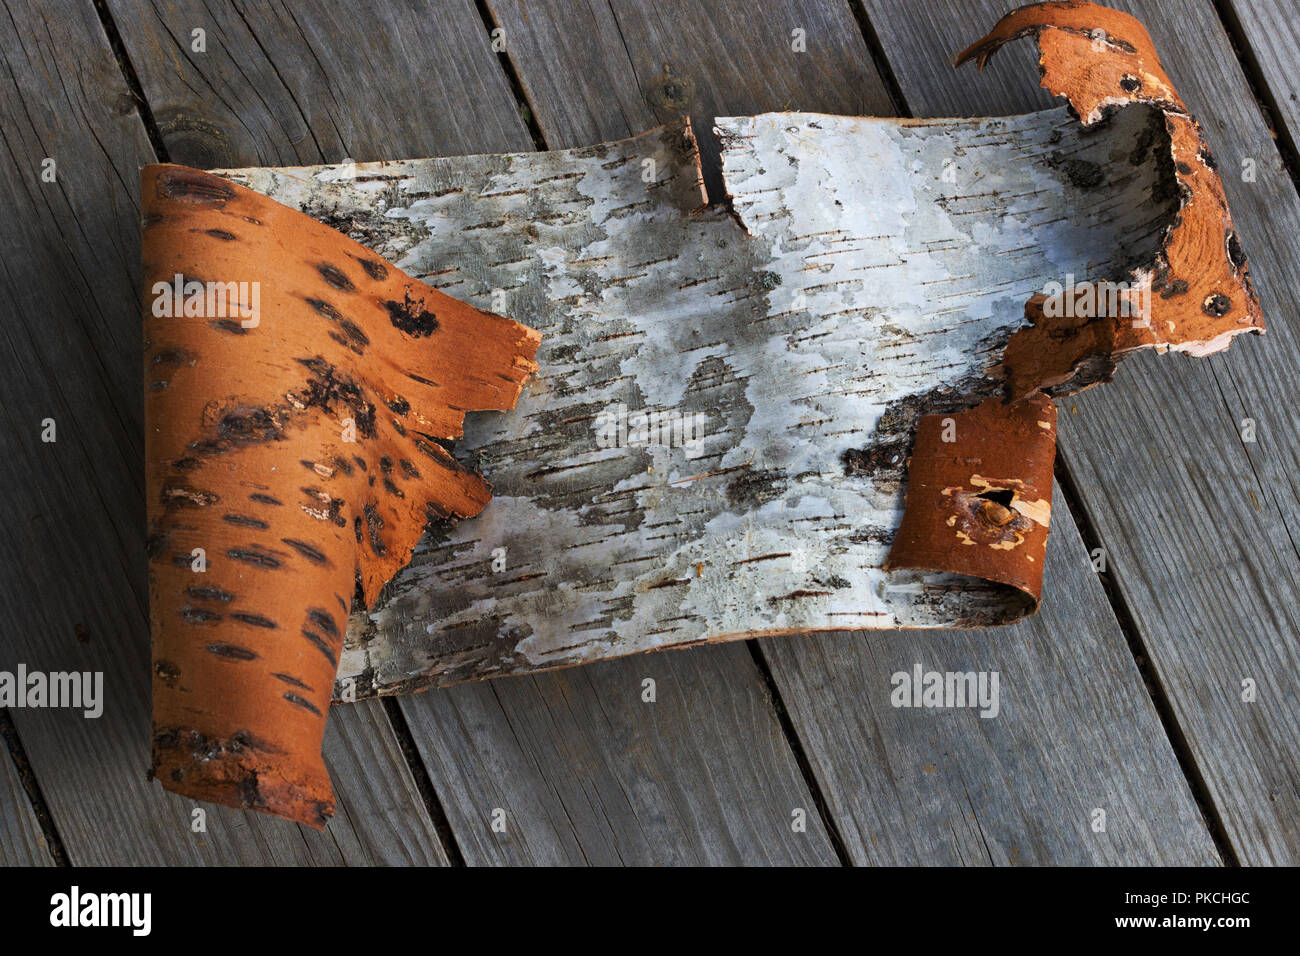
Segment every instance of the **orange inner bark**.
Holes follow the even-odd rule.
[[[203,799],[270,812],[319,827],[332,811],[332,793],[320,749],[339,655],[358,573],[366,604],[408,559],[429,517],[470,517],[490,500],[489,486],[438,443],[459,437],[467,410],[509,410],[533,369],[539,334],[508,319],[472,308],[420,283],[332,228],[218,177],[179,166],[153,166],[144,169],[144,302],[150,588],[154,657],[154,772],[168,789]]]

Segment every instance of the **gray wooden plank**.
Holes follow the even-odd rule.
[[[768,110],[836,112],[847,115],[889,115],[890,100],[871,61],[863,57],[854,19],[844,4],[802,0],[780,0],[759,6],[734,0],[705,5],[610,2],[489,2],[508,54],[519,68],[519,78],[549,148],[564,148],[626,137],[689,112],[699,143],[709,196],[722,196],[718,142],[712,131],[714,116],[753,113],[745,104],[763,103]],[[809,52],[798,55],[792,48],[800,39],[799,30]],[[574,83],[573,64],[582,64],[582,82]],[[535,58],[550,53],[553,63]]]
[[[155,159],[128,88],[90,2],[50,5],[8,4],[0,26],[6,92],[0,105],[6,160],[0,167],[9,207],[0,242],[5,302],[3,408],[6,443],[0,471],[6,537],[0,549],[8,616],[0,651],[0,667],[103,672],[105,711],[95,720],[69,710],[13,710],[12,718],[73,864],[341,863],[394,855],[390,847],[361,847],[377,823],[366,818],[372,803],[382,806],[396,788],[413,786],[395,745],[359,760],[360,749],[345,747],[345,726],[326,749],[349,814],[324,833],[291,828],[278,820],[207,807],[206,832],[193,832],[191,807],[148,782],[149,662],[144,576],[138,311],[138,167]],[[438,858],[437,834],[426,818],[420,857]],[[43,418],[57,420],[57,442],[40,441]],[[56,182],[41,182],[42,159],[56,160]],[[364,725],[353,714],[353,734]]]
[[[742,646],[714,653],[711,667],[691,679],[634,661],[611,663],[601,682],[549,674],[489,691],[433,692],[399,702],[468,862],[631,858],[647,862],[675,859],[835,862],[834,852],[814,816],[804,834],[789,832],[790,808],[814,806],[751,659]],[[398,3],[359,11],[341,4],[309,8],[284,5],[210,9],[198,3],[110,0],[172,160],[203,165],[242,165],[355,160],[529,149],[532,143],[478,13],[469,1],[417,8]],[[478,821],[505,798],[486,803],[487,786],[510,796],[520,843],[489,844],[478,841]],[[601,826],[564,822],[588,819],[593,798],[580,784],[583,774],[595,775],[602,791],[625,786],[631,797],[601,804]],[[662,672],[665,682],[690,689],[669,706],[640,703],[641,678]],[[475,746],[441,736],[461,722],[471,699],[477,708]],[[568,763],[574,726],[607,726],[610,732],[585,738],[581,767]],[[207,58],[187,53],[181,44],[199,24],[208,30]],[[511,754],[508,774],[501,763],[481,766],[481,753]],[[696,768],[682,766],[683,750],[698,756]],[[537,795],[549,794],[543,814]]]
[[[1276,112],[1275,120],[1281,127],[1275,131],[1287,141],[1293,157],[1300,141],[1300,76],[1296,73],[1300,62],[1300,12],[1292,1],[1281,0],[1229,0],[1224,6],[1231,30],[1238,31],[1247,48],[1242,52],[1252,57],[1266,88],[1267,101]]]
[[[0,867],[23,866],[54,866],[55,862],[25,789],[17,767],[4,746],[0,743]]]
[[[1300,666],[1300,618],[1294,598],[1300,571],[1295,542],[1300,539],[1300,423],[1295,415],[1300,389],[1294,371],[1300,351],[1292,316],[1300,309],[1300,269],[1294,236],[1300,235],[1300,205],[1212,4],[1198,0],[1115,3],[1143,19],[1182,97],[1202,123],[1224,176],[1228,199],[1262,299],[1268,335],[1239,340],[1228,352],[1200,360],[1144,355],[1123,364],[1116,382],[1069,400],[1060,421],[1060,447],[1138,632],[1237,856],[1245,863],[1295,863],[1300,857],[1300,690],[1294,676]],[[982,76],[950,69],[951,55],[993,24],[1010,5],[996,0],[954,5],[869,2],[866,7],[912,112],[923,115],[1025,111],[1048,101],[1038,86],[1033,43],[1025,42],[999,56]],[[1242,702],[1242,680],[1258,683],[1258,702]],[[1243,420],[1256,422],[1257,441],[1242,441]],[[1245,160],[1253,160],[1255,181],[1242,180]]]
[[[816,637],[803,644],[773,640],[761,642],[792,718],[811,754],[842,752],[845,737],[859,742],[871,760],[839,759],[818,769],[831,810],[858,863],[905,863],[920,860],[951,865],[1217,865],[1219,856],[1169,746],[1135,664],[1095,579],[1083,576],[1085,553],[1073,523],[1054,521],[1046,574],[1055,585],[1034,622],[984,630],[932,632],[912,641],[884,631]],[[1000,713],[986,720],[973,709],[931,710],[892,706],[892,675],[912,672],[918,664],[922,670],[999,673]],[[1053,517],[1069,513],[1058,487]],[[1105,810],[1105,831],[1093,830],[1096,810]]]
[[[336,794],[336,814],[328,829],[350,865],[450,865],[450,861],[417,786],[407,766],[406,758],[380,701],[361,701],[354,706],[333,708],[327,725],[324,751]]]
[[[864,863],[1045,862],[1213,863],[1217,855],[1067,510],[1057,506],[1044,591],[1048,612],[1006,630],[899,637],[895,632],[762,641],[764,654],[853,860]],[[563,145],[617,138],[689,109],[698,129],[709,129],[713,116],[781,109],[888,114],[891,109],[849,9],[835,4],[769,3],[757,9],[751,4],[621,3],[606,6],[489,0],[548,144]],[[875,726],[886,723],[890,673],[920,659],[930,670],[967,670],[969,660],[1008,675],[1017,700],[1070,701],[1072,706],[1023,706],[943,736],[912,710],[888,718],[896,755],[929,755],[912,766],[896,765]],[[1091,840],[1085,815],[1088,798],[1111,810],[1111,837]],[[1066,643],[1075,670],[1058,670],[1062,644],[1079,621],[1087,622],[1087,643]],[[927,774],[924,800],[888,797],[915,785],[919,773]],[[670,91],[694,91],[665,105],[667,65],[672,64]],[[808,53],[793,52],[794,29],[804,29]],[[884,648],[923,648],[887,657]]]
[[[491,50],[472,2],[352,4],[338,2],[305,6],[286,2],[209,4],[189,0],[112,0],[108,3],[172,161],[203,168],[371,160],[445,154],[465,149],[488,152],[531,148],[506,81]],[[206,53],[192,50],[194,30],[204,30]]]
[[[497,680],[429,692],[440,706],[407,711],[467,863],[476,864],[597,865],[802,865],[835,863],[834,853],[808,788],[799,776],[763,685],[743,645],[726,645],[607,661],[548,674]],[[646,681],[653,681],[654,702],[644,700]],[[801,817],[807,829],[793,827]]]

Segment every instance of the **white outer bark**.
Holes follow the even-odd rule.
[[[880,415],[945,385],[975,395],[994,387],[984,373],[1022,319],[1025,299],[1068,275],[1117,278],[1156,250],[1171,207],[1151,198],[1160,172],[1152,151],[1131,155],[1152,114],[1140,108],[1121,111],[1106,130],[1087,132],[1061,108],[1017,118],[918,121],[784,114],[718,120],[726,182],[738,219],[704,204],[694,151],[677,124],[625,141],[578,150],[376,163],[347,167],[236,170],[227,176],[331,223],[418,277],[481,308],[495,309],[544,332],[538,371],[513,413],[471,415],[457,454],[478,458],[495,496],[480,518],[430,533],[369,615],[354,614],[339,674],[362,697],[760,632],[830,629],[958,626],[1014,619],[1024,602],[1008,589],[943,575],[880,570],[902,513],[899,472],[846,475],[843,452],[872,445]],[[690,458],[682,448],[600,448],[595,415],[620,403],[635,411],[701,412],[707,417],[701,455]],[[496,548],[506,548],[504,573],[491,570]]]

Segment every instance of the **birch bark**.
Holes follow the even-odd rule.
[[[471,414],[456,452],[484,471],[494,499],[474,521],[431,526],[411,562],[384,589],[376,609],[352,614],[335,697],[358,698],[729,638],[825,629],[956,627],[1012,621],[1028,608],[1022,593],[955,574],[881,570],[902,511],[904,469],[912,427],[921,414],[965,408],[998,391],[992,370],[1012,333],[1025,326],[1025,300],[1069,276],[1120,279],[1155,256],[1179,203],[1161,114],[1137,105],[1088,130],[1064,108],[1018,117],[915,121],[782,113],[717,120],[730,207],[705,205],[694,138],[684,121],[617,143],[564,151],[293,168],[228,170],[221,174],[340,229],[414,276],[478,307],[503,313],[544,333],[537,372],[512,413]]]

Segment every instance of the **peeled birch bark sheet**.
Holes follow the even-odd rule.
[[[966,575],[883,569],[900,520],[913,428],[924,412],[958,411],[1006,390],[999,364],[1013,335],[1028,326],[1026,302],[1052,284],[1150,275],[1185,201],[1164,109],[1139,102],[1083,125],[1070,107],[1008,118],[905,120],[784,113],[717,119],[729,208],[706,206],[694,137],[686,119],[625,141],[563,151],[225,172],[233,180],[345,232],[400,268],[457,299],[511,316],[543,333],[538,369],[510,414],[469,416],[457,453],[489,476],[494,499],[473,522],[435,524],[373,608],[352,614],[340,668],[339,696],[368,696],[728,638],[828,629],[964,627],[1012,622],[1036,606],[1036,594]],[[1023,517],[1045,534],[1051,497],[1050,459]],[[1113,350],[1096,350],[1074,371],[1076,387],[1109,375]],[[989,464],[994,482],[1022,479],[1015,455]],[[1242,306],[1227,331],[1256,329],[1255,312]]]
[[[565,151],[204,172],[157,166],[145,171],[145,279],[207,277],[263,275],[273,309],[261,329],[222,321],[186,329],[146,315],[155,664],[155,769],[172,789],[322,824],[331,800],[318,750],[335,659],[334,699],[348,700],[712,641],[822,630],[987,626],[1013,621],[1037,609],[1049,523],[1056,420],[1052,398],[1110,379],[1120,357],[1143,347],[1205,355],[1264,325],[1211,155],[1135,19],[1089,3],[1049,3],[1018,9],[962,56],[983,62],[1004,41],[1031,34],[1040,42],[1042,82],[1069,104],[1023,117],[915,120],[781,113],[716,119],[727,201],[708,204],[694,134],[686,118],[627,140]],[[198,590],[186,577],[188,545],[220,537],[218,518],[248,537]],[[259,644],[256,630],[277,630],[276,594],[307,642]],[[239,489],[264,510],[219,508],[210,488]],[[257,693],[226,707],[253,667]],[[230,670],[193,685],[213,654]],[[257,395],[224,393],[223,373]],[[238,623],[242,642],[210,635]],[[243,718],[273,729],[250,736]]]
[[[363,696],[735,636],[834,628],[951,627],[1014,621],[1033,603],[1022,592],[964,576],[881,570],[902,513],[906,458],[917,413],[999,390],[987,372],[1024,321],[1025,301],[1061,276],[1124,275],[1129,265],[1154,258],[1178,195],[1160,187],[1158,116],[1142,109],[1123,112],[1103,135],[1088,135],[1064,109],[1026,117],[920,122],[790,114],[720,120],[725,180],[735,209],[706,208],[694,139],[685,120],[626,141],[557,152],[232,173],[234,180],[337,227],[447,295],[515,317],[543,334],[536,373],[510,415],[470,415],[457,452],[486,471],[494,497],[475,521],[433,527],[371,611],[353,614],[339,672]]]

